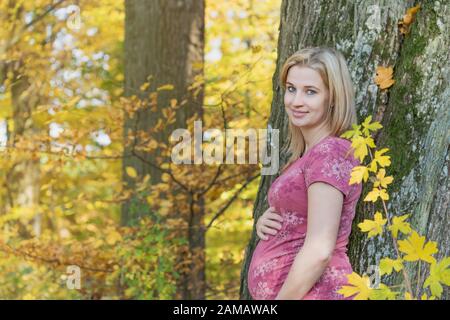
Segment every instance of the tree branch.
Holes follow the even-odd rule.
[[[40,15],[28,23],[23,26],[17,34],[14,34],[12,38],[7,43],[3,48],[0,48],[0,54],[6,53],[9,49],[17,43],[23,34],[24,33],[26,32],[28,28],[40,21],[46,16],[58,7],[63,3],[67,1],[68,0],[59,0],[53,4],[49,5],[45,11]]]
[[[245,182],[239,190],[235,192],[235,193],[229,200],[214,216],[211,220],[206,227],[206,231],[211,227],[214,221],[222,215],[237,198],[240,193],[254,180],[260,176],[260,174],[257,174]]]

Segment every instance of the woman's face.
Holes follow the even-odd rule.
[[[309,128],[315,127],[323,124],[326,118],[328,103],[329,93],[318,72],[308,67],[293,66],[289,70],[286,83],[286,89],[284,97],[284,102],[287,114],[292,124],[298,127]]]

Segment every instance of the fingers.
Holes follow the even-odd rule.
[[[265,226],[273,228],[280,230],[282,228],[282,224],[279,223],[275,221],[271,220],[265,220],[263,224]]]
[[[259,231],[257,231],[257,233],[258,237],[262,240],[267,240],[268,238],[267,236],[263,234]]]
[[[277,220],[281,222],[283,220],[282,216],[278,213],[274,207],[269,207],[265,213],[263,215],[270,219]]]
[[[276,235],[278,231],[278,230],[270,228],[266,226],[261,226],[261,232],[264,234]]]
[[[282,228],[282,224],[283,218],[281,215],[276,212],[274,207],[269,207],[265,213],[260,218],[257,224],[256,228],[258,237],[263,240],[267,240],[269,235],[275,235]]]
[[[257,234],[259,238],[263,240],[267,240],[268,238],[267,234],[268,235],[277,235],[275,234],[279,231],[278,230],[267,227],[269,226],[263,225],[261,225],[257,227]]]
[[[267,218],[272,220],[276,220],[281,222],[283,221],[283,217],[279,214],[275,212],[271,212],[267,213]]]

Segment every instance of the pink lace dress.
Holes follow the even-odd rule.
[[[341,218],[336,245],[332,258],[321,277],[303,298],[315,300],[332,300],[345,299],[342,295],[336,292],[343,285],[347,283],[346,275],[352,273],[352,268],[347,255],[347,246],[355,211],[356,205],[362,190],[362,184],[349,185],[350,174],[354,166],[359,165],[359,161],[354,158],[350,141],[338,137],[328,136],[315,145],[303,156],[297,160],[273,182],[269,190],[268,197],[269,205],[275,208],[283,217],[282,227],[275,236],[269,235],[267,241],[260,240],[253,254],[248,273],[248,288],[253,299],[274,299],[284,283],[294,259],[304,243],[307,230],[307,189],[313,182],[326,182],[339,190],[345,195],[341,214]]]

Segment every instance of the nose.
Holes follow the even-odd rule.
[[[304,106],[304,96],[299,89],[296,93],[291,105],[291,107],[295,108],[299,108],[303,106]]]

